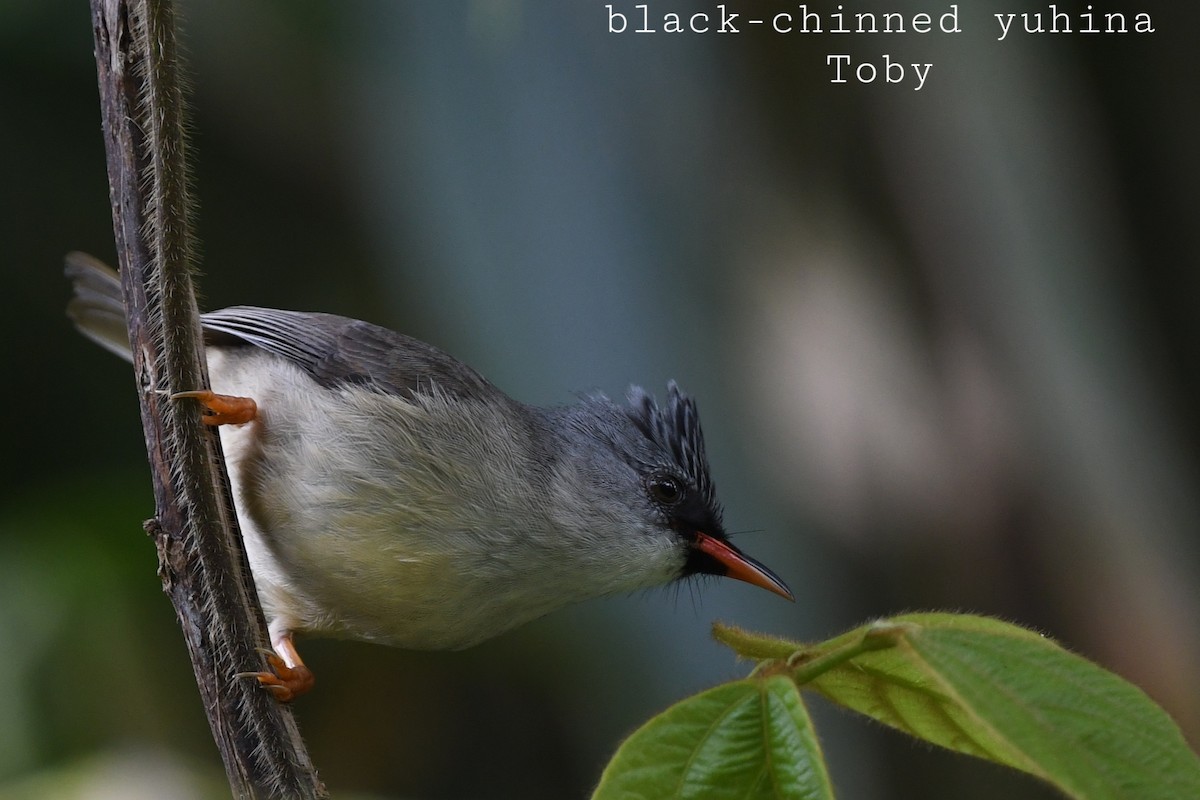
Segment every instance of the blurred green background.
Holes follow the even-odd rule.
[[[573,392],[678,381],[700,399],[714,472],[739,542],[792,584],[795,606],[746,586],[717,581],[582,604],[463,654],[419,654],[343,642],[301,641],[320,687],[295,705],[313,757],[334,794],[405,798],[584,798],[619,738],[673,700],[747,671],[706,634],[713,618],[805,640],[823,638],[875,615],[922,608],[992,613],[1043,630],[1144,687],[1200,743],[1200,611],[1198,531],[1200,256],[1200,74],[1194,48],[1200,5],[1095,3],[1096,11],[1152,12],[1153,35],[999,35],[993,12],[1048,11],[1035,3],[961,3],[958,35],[609,35],[603,2],[254,2],[184,0],[205,307],[247,303],[357,315],[442,345],[524,401],[570,402]],[[0,489],[0,798],[222,797],[224,784],[169,603],[160,594],[153,548],[139,526],[153,511],[129,368],[76,336],[63,316],[62,254],[73,248],[114,259],[87,3],[77,0],[0,0],[0,243],[8,281],[1,326],[5,432]],[[1050,797],[1026,778],[914,744],[813,701],[840,796],[873,799]],[[829,54],[933,64],[924,87],[830,83]],[[949,8],[896,0],[846,9],[940,13]],[[654,14],[694,7],[652,3]]]

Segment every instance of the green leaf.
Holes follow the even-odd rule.
[[[1005,764],[1046,780],[1071,797],[1089,800],[1200,798],[1200,761],[1187,745],[1175,723],[1138,688],[1034,632],[989,618],[948,614],[912,614],[874,623],[792,656],[797,675],[832,653],[858,648],[852,660],[831,660],[829,669],[811,676],[811,686],[831,700],[905,732],[950,749]],[[890,641],[891,647],[862,647],[867,637]]]
[[[805,708],[793,679],[785,675],[773,675],[724,684],[678,703],[649,721],[623,743],[603,773],[592,800],[669,800],[689,798],[719,800],[832,800],[833,796],[822,755]]]
[[[763,660],[770,659],[787,659],[802,646],[783,638],[769,635],[748,632],[742,629],[717,622],[712,625],[712,635],[719,642],[734,650],[738,655],[744,658]]]

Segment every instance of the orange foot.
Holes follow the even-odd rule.
[[[196,398],[208,412],[202,418],[202,422],[207,425],[214,426],[227,424],[236,425],[244,424],[254,420],[257,415],[257,405],[252,398],[218,394],[208,390],[181,391],[171,395],[171,399]]]
[[[275,643],[276,652],[263,649],[271,671],[250,672],[236,673],[235,678],[254,678],[280,702],[285,703],[291,702],[294,698],[311,690],[315,684],[315,676],[301,660],[292,642],[289,634]]]

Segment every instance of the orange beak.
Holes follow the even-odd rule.
[[[793,602],[795,597],[784,582],[765,566],[739,551],[730,544],[703,533],[697,533],[693,545],[698,550],[711,557],[725,568],[724,575],[762,588],[777,594]]]

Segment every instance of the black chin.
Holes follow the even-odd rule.
[[[686,544],[687,548],[685,562],[680,574],[681,579],[699,575],[707,575],[723,577],[728,574],[727,566],[708,554],[696,548],[690,540]]]
[[[689,497],[683,505],[677,509],[670,522],[670,526],[682,540],[686,549],[685,562],[679,577],[688,577],[696,575],[724,576],[728,574],[728,567],[715,558],[697,548],[698,531],[704,531],[709,536],[720,541],[728,543],[719,514],[693,497]]]

